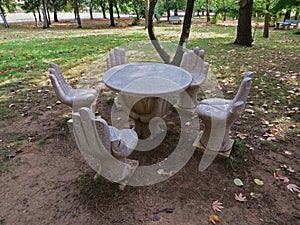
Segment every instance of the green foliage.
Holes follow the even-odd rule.
[[[288,0],[290,1],[282,0],[275,0],[273,4],[273,8],[272,6],[271,11],[274,14],[276,14],[282,11],[283,10],[287,10],[296,9],[296,7],[299,11],[300,7],[300,0]]]
[[[247,151],[247,149],[244,144],[241,140],[237,139],[234,143],[232,152],[230,158],[228,158],[227,163],[228,169],[233,170],[241,169],[244,165],[245,163],[245,159]]]
[[[8,0],[0,0],[0,6],[3,11],[4,14],[6,10],[11,13],[14,12],[15,9],[17,5],[16,1]]]
[[[36,12],[40,5],[40,1],[38,0],[25,0],[24,4],[20,7],[26,12]]]

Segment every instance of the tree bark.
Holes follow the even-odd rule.
[[[9,28],[9,26],[7,22],[6,18],[0,5],[0,15],[3,21],[4,25],[5,28]]]
[[[149,0],[144,1],[146,2],[145,5],[145,28],[149,27],[148,26],[149,14]]]
[[[180,65],[184,51],[186,45],[189,37],[191,24],[193,13],[194,4],[194,0],[188,0],[187,3],[186,10],[184,18],[182,30],[180,40],[177,48],[176,53],[172,62],[170,63],[173,65],[180,66]]]
[[[239,1],[240,8],[239,9],[239,14],[237,31],[237,35],[236,39],[234,43],[239,45],[246,46],[252,46],[253,39],[252,37],[251,24],[252,10],[253,4],[253,0],[243,0]]]
[[[290,10],[287,10],[284,17],[284,21],[288,19],[290,19]]]
[[[115,26],[114,18],[113,11],[113,0],[109,0],[109,7],[110,21],[111,22],[110,26]]]
[[[150,0],[149,5],[149,11],[148,30],[148,34],[151,41],[151,42],[160,56],[164,63],[168,64],[170,61],[170,57],[161,46],[155,35],[153,28],[153,22],[154,12],[155,6],[158,0]]]
[[[114,5],[116,10],[117,16],[119,19],[120,17],[119,11],[118,7],[117,2],[118,1],[114,0]]]
[[[37,18],[35,11],[33,11],[33,13],[35,21],[35,25],[37,28],[38,23]]]
[[[47,14],[45,6],[44,0],[40,0],[40,5],[43,17],[43,29],[46,29],[50,27],[49,24],[47,16]]]
[[[81,21],[80,17],[78,4],[76,0],[75,0],[74,5],[74,9],[75,17],[77,22],[77,26],[78,28],[82,28]]]
[[[37,9],[38,14],[39,22],[42,22],[42,17],[40,12],[40,8],[38,6]]]
[[[90,18],[91,20],[94,19],[93,16],[93,11],[91,6],[90,5],[89,10]]]
[[[207,22],[210,22],[210,9],[209,11],[210,1],[208,0],[206,0],[206,12]]]
[[[184,49],[188,39],[190,31],[192,15],[193,15],[194,0],[188,0],[187,3],[186,10],[183,23],[182,31],[179,43],[177,48],[176,53],[172,62],[170,62],[170,57],[168,53],[163,49],[156,37],[154,33],[153,26],[153,18],[155,6],[158,0],[150,0],[149,11],[148,32],[149,37],[152,43],[156,50],[159,54],[164,63],[179,66],[181,62],[183,53],[184,53]]]
[[[55,8],[53,14],[54,12],[54,22],[59,22],[58,18],[57,11]]]
[[[269,36],[269,20],[270,16],[269,12],[270,0],[266,0],[266,11],[264,20],[264,24],[263,37],[268,38]]]
[[[48,7],[46,11],[47,11],[47,17],[49,25],[51,25],[50,11]]]
[[[103,14],[103,18],[106,18],[106,13],[105,12],[106,8],[105,10],[105,5],[103,1],[101,0],[100,2],[100,6]]]

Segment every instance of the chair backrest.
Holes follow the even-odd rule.
[[[184,53],[182,58],[181,67],[191,73],[191,74],[193,78],[193,82],[199,83],[203,83],[205,80],[208,73],[208,69],[209,65],[208,62],[204,62],[204,50],[201,50],[197,47],[193,49],[195,50],[190,50]]]
[[[122,162],[115,158],[111,153],[110,131],[106,121],[100,118],[96,117],[89,108],[83,107],[78,110],[78,112],[73,113],[72,117],[73,119],[73,131],[76,142],[79,149],[81,153],[87,162],[95,171],[111,181],[116,182],[122,181],[124,179],[130,174],[132,173],[132,167],[128,164]]]
[[[126,54],[125,49],[116,47],[112,50],[111,49],[106,59],[107,70],[113,67],[118,65],[125,64],[126,62]]]
[[[65,93],[66,94],[68,94],[72,89],[71,85],[66,81],[62,74],[61,69],[58,65],[52,62],[49,63],[50,67],[49,69],[50,73],[51,74],[52,74],[56,77],[59,84]]]
[[[246,101],[248,97],[249,93],[252,83],[252,73],[251,75],[246,73],[246,75],[244,79],[242,81],[237,93],[234,98],[232,102],[232,104],[234,104],[239,101],[243,101],[245,106]],[[244,110],[244,108],[240,109],[243,110]]]
[[[68,105],[72,107],[73,101],[73,97],[71,96],[69,96],[69,94],[72,90],[72,88],[70,84],[65,80],[59,67],[59,66],[52,62],[50,64],[49,73],[50,71],[49,76],[53,87],[57,96],[61,102]]]

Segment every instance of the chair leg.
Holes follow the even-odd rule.
[[[199,87],[198,85],[196,86],[190,86],[183,92],[179,93],[179,96],[177,104],[179,108],[186,109],[195,109],[198,103],[197,99],[199,91]]]

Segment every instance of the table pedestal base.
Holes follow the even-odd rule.
[[[203,131],[200,131],[199,135],[198,135],[193,144],[193,147],[197,148],[195,149],[202,151],[200,152],[205,152],[205,154],[216,154],[217,152],[217,156],[224,158],[229,158],[232,148],[234,141],[235,140],[230,139],[230,148],[226,151],[223,152],[219,151],[212,150],[208,149],[204,146],[202,145],[200,141],[203,134]]]

